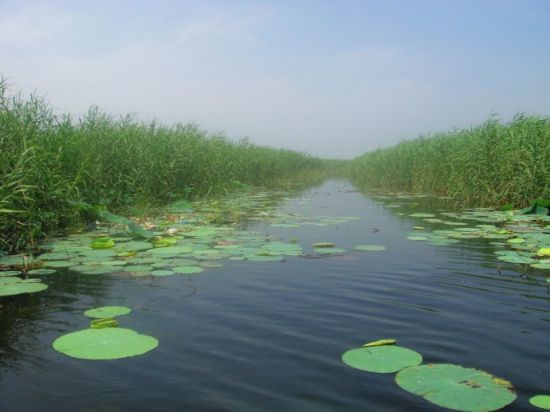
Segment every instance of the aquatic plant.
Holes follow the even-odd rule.
[[[492,117],[481,126],[404,141],[392,147],[366,153],[353,160],[347,172],[355,184],[361,187],[377,188],[382,187],[451,197],[469,206],[523,206],[537,199],[539,208],[545,206],[544,198],[550,198],[550,118],[519,115],[507,125]]]
[[[18,251],[33,245],[40,239],[61,229],[73,226],[82,220],[79,202],[83,201],[91,205],[102,205],[114,212],[153,205],[164,206],[172,202],[207,197],[249,185],[263,185],[301,172],[323,169],[322,161],[307,154],[255,145],[245,139],[235,142],[219,134],[210,134],[191,124],[179,124],[172,127],[162,126],[155,122],[145,123],[128,116],[116,119],[93,107],[82,119],[74,120],[70,115],[56,114],[42,98],[35,96],[25,99],[21,95],[9,96],[5,80],[0,77],[0,250]],[[130,222],[129,228],[147,238],[147,231],[138,225],[134,226]],[[173,206],[185,209],[185,202]],[[102,219],[108,220],[111,216],[105,212]]]

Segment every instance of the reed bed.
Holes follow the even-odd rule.
[[[73,120],[70,116],[55,114],[46,102],[38,97],[9,96],[5,82],[0,80],[0,250],[15,251],[34,245],[40,239],[60,229],[74,226],[79,220],[79,212],[71,205],[71,201],[84,201],[91,204],[101,204],[114,211],[142,205],[163,205],[175,200],[202,197],[230,190],[240,184],[267,185],[270,181],[308,170],[322,168],[322,160],[302,153],[254,145],[245,140],[234,142],[221,135],[208,134],[194,125],[181,125],[167,127],[154,123],[145,124],[130,117],[115,119],[93,107],[82,119]]]
[[[538,198],[550,198],[550,118],[518,115],[509,123],[503,123],[493,118],[486,121],[482,126],[406,141],[400,143],[395,146],[366,153],[353,160],[350,169],[352,180],[361,187],[388,188],[410,192],[418,192],[451,197],[462,204],[473,206],[497,206],[507,204],[523,207]]]

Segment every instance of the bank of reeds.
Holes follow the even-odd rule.
[[[303,153],[254,145],[245,140],[234,142],[220,135],[211,135],[192,125],[182,125],[167,127],[154,123],[146,124],[129,117],[115,119],[93,107],[83,119],[75,120],[66,115],[56,115],[43,99],[35,97],[8,96],[5,82],[0,80],[0,249],[13,251],[25,248],[52,232],[75,224],[80,217],[69,201],[84,201],[91,204],[101,204],[114,211],[137,205],[164,205],[177,199],[202,197],[229,190],[238,182],[253,185],[265,185],[271,180],[322,166],[321,161]]]
[[[355,183],[361,186],[389,188],[410,192],[419,192],[452,197],[462,204],[473,206],[496,206],[511,203],[517,206],[525,206],[538,198],[550,198],[550,118],[517,115],[512,122],[504,124],[493,118],[478,127],[401,142],[395,146],[366,153],[352,161],[351,174]]]

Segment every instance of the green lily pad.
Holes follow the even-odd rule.
[[[0,266],[13,266],[24,265],[32,263],[34,260],[32,256],[28,255],[6,255],[8,256],[4,256],[0,257]]]
[[[486,372],[471,368],[465,368],[461,366],[449,364],[429,364],[425,365],[414,366],[401,370],[396,377],[396,383],[404,390],[423,397],[427,400],[437,405],[454,410],[469,412],[494,411],[500,409],[514,401],[516,397],[509,382],[495,377]]]
[[[249,260],[247,261],[262,262],[279,262],[284,260],[284,257],[281,255],[265,255],[251,254],[247,254],[249,255],[244,255],[244,259]]]
[[[84,312],[84,315],[91,318],[113,318],[117,316],[127,315],[131,312],[130,308],[122,306],[105,306],[97,308],[91,309]]]
[[[507,240],[507,243],[515,244],[524,243],[526,242],[526,240],[522,238],[514,238]]]
[[[319,242],[312,245],[315,248],[330,248],[335,247],[335,243],[329,242]]]
[[[64,268],[73,266],[78,263],[74,262],[76,261],[48,261],[44,262],[44,264],[45,267],[59,268]]]
[[[509,263],[524,264],[532,264],[536,262],[537,261],[533,259],[528,257],[511,254],[507,254],[499,256],[498,255],[498,260],[504,261]]]
[[[542,409],[550,410],[550,395],[537,395],[530,398],[529,401],[532,405]]]
[[[23,272],[15,270],[11,270],[9,271],[0,271],[0,277],[7,277],[20,275]]]
[[[112,327],[118,327],[118,324],[119,325],[117,320],[112,318],[99,318],[97,319],[93,319],[90,323],[90,328],[98,329]]]
[[[158,277],[174,275],[175,273],[174,271],[168,270],[154,270],[150,272],[152,276],[160,276]]]
[[[153,245],[156,247],[165,247],[174,245],[177,243],[177,239],[172,237],[166,237],[164,238],[156,239],[152,241]]]
[[[156,338],[149,336],[140,334],[133,330],[122,328],[110,328],[90,329],[86,329],[64,335],[55,340],[52,345],[55,350],[68,356],[81,359],[96,360],[107,360],[124,358],[143,354],[150,351],[158,346],[159,342]]]
[[[428,238],[423,236],[408,236],[407,238],[408,240],[417,241],[424,241],[428,240]]]
[[[186,246],[167,246],[153,249],[148,252],[154,256],[166,256],[170,257],[190,253],[194,250],[190,247]]]
[[[386,247],[381,245],[365,244],[363,245],[358,245],[354,246],[354,249],[364,251],[381,251],[386,250]]]
[[[0,296],[9,296],[30,293],[34,293],[39,292],[45,290],[48,286],[45,284],[34,281],[30,282],[21,279],[16,277],[8,277],[0,283]]]
[[[172,271],[179,274],[196,274],[204,271],[203,267],[197,266],[178,266],[172,268]]]
[[[33,275],[47,275],[56,273],[56,270],[50,269],[36,269],[28,271],[28,274]]]
[[[312,249],[317,253],[322,254],[341,254],[346,252],[346,250],[342,248],[337,248],[334,247],[330,248],[316,248]]]
[[[381,373],[391,373],[396,372],[406,367],[420,364],[422,361],[422,356],[418,353],[410,349],[404,347],[391,345],[386,346],[364,347],[358,348],[347,351],[342,356],[342,361],[348,365],[355,368],[370,372]]]
[[[427,218],[434,218],[435,216],[434,214],[428,213],[415,213],[408,215],[412,217]]]
[[[91,247],[94,249],[107,249],[111,248],[115,246],[115,243],[113,239],[109,237],[99,237],[94,239],[93,239],[91,243]]]

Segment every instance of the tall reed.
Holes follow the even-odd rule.
[[[412,192],[421,192],[452,197],[464,204],[479,206],[511,203],[518,206],[525,205],[540,197],[550,197],[550,118],[517,115],[512,122],[504,124],[492,117],[481,126],[402,142],[395,146],[366,153],[353,160],[351,168],[351,176],[356,183],[363,186],[392,188]]]
[[[0,80],[0,249],[13,251],[27,247],[53,231],[73,225],[78,221],[78,215],[69,201],[85,201],[92,204],[102,204],[113,210],[119,210],[125,207],[145,204],[162,205],[175,199],[194,198],[229,190],[237,182],[254,185],[264,185],[271,180],[307,170],[323,167],[321,160],[299,152],[254,145],[245,140],[234,142],[221,135],[211,135],[191,124],[168,127],[153,123],[147,124],[130,117],[115,119],[93,107],[82,119],[74,120],[70,116],[54,114],[50,106],[38,97],[9,96],[5,82]]]

